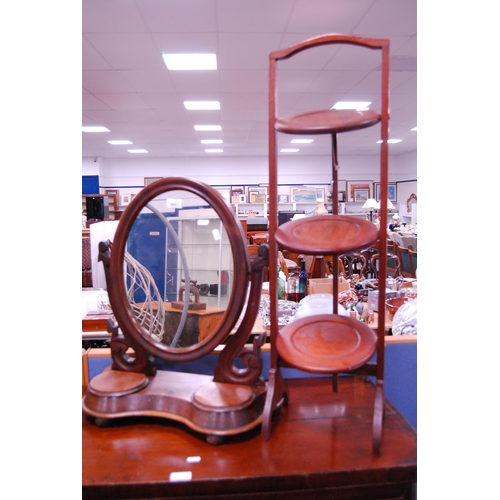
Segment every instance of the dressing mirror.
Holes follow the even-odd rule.
[[[150,184],[138,194],[123,213],[112,242],[100,242],[100,258],[104,266],[109,298],[114,316],[107,324],[111,334],[112,368],[92,379],[83,403],[84,411],[100,425],[129,414],[148,415],[153,411],[156,415],[181,421],[193,429],[205,433],[209,441],[216,442],[223,436],[246,431],[259,423],[264,402],[265,384],[261,378],[262,364],[260,348],[265,340],[265,332],[248,345],[257,315],[264,271],[267,261],[267,245],[259,247],[259,257],[250,265],[246,237],[235,213],[219,193],[209,186],[189,179],[169,177]],[[157,368],[159,361],[179,362],[196,360],[213,352],[222,345],[213,376],[165,371]],[[214,412],[225,417],[216,419],[209,417]]]

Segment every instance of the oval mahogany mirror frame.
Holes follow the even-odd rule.
[[[236,214],[217,191],[204,183],[179,177],[169,177],[156,181],[142,189],[126,208],[120,219],[114,238],[110,255],[110,282],[108,286],[108,293],[114,315],[125,337],[134,345],[140,346],[152,355],[165,361],[183,362],[197,359],[211,352],[227,338],[240,316],[246,300],[250,273],[250,264],[245,235]],[[145,335],[134,316],[125,292],[124,257],[128,235],[136,218],[147,204],[160,194],[177,190],[182,190],[196,195],[203,199],[214,209],[221,220],[227,233],[234,263],[234,280],[227,308],[221,320],[213,333],[198,344],[184,348],[171,348]]]

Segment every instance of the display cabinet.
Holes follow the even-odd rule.
[[[172,281],[178,289],[185,283],[185,270],[181,252],[183,252],[188,270],[190,282],[198,289],[198,298],[209,305],[217,307],[227,307],[228,292],[232,286],[233,274],[233,262],[229,240],[222,221],[209,213],[205,216],[201,213],[195,217],[183,215],[181,210],[179,217],[167,217],[171,224],[171,229],[167,228],[166,235],[165,269],[167,282]],[[182,246],[178,247],[169,232],[175,229]],[[168,297],[175,300],[179,297]]]
[[[119,212],[117,217],[118,207],[116,200],[116,195],[108,194],[82,194],[82,213],[87,211],[87,197],[92,198],[106,198],[107,200],[106,206],[108,214],[105,218],[111,220],[115,219],[118,220],[121,214]],[[92,217],[88,217],[89,221]]]

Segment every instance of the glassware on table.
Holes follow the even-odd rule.
[[[287,300],[298,302],[298,298],[297,281],[294,274],[290,274],[288,279],[287,282],[287,290],[286,288],[287,296]]]
[[[305,264],[306,264],[305,260],[301,260],[301,267],[298,278],[298,291],[297,302],[300,302],[307,294],[307,289],[308,275],[305,269]]]
[[[286,325],[292,322],[299,305],[297,302],[286,300],[278,300],[277,306],[278,308],[277,314],[278,326],[281,327]],[[270,297],[268,296],[261,300],[259,309],[259,313],[262,325],[266,328],[270,328],[271,324],[270,315]]]

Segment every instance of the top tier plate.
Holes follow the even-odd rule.
[[[371,246],[378,238],[378,229],[376,225],[369,221],[356,217],[341,215],[317,215],[319,216],[306,217],[286,223],[278,227],[275,233],[275,239],[279,245],[294,252],[303,253],[309,255],[325,255],[349,253]]]
[[[335,133],[356,130],[372,126],[380,122],[381,116],[379,112],[372,110],[356,111],[358,110],[322,110],[293,115],[278,119],[275,124],[276,130],[283,133],[296,134],[316,134]]]

